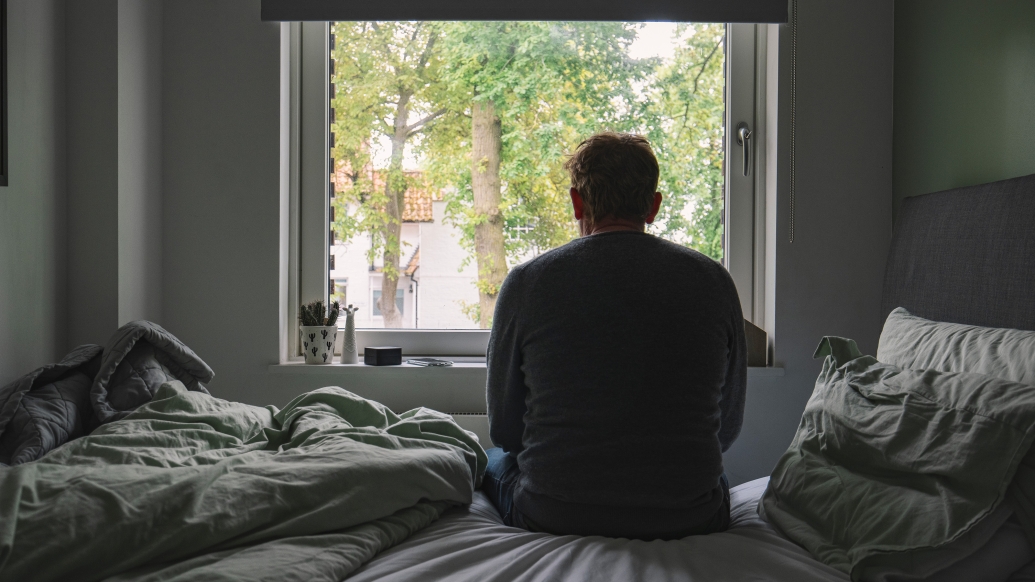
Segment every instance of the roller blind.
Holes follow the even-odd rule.
[[[368,20],[564,20],[587,21],[656,21],[786,23],[788,15],[788,0],[460,0],[261,0],[261,18],[267,21],[345,21]]]

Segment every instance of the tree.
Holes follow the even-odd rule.
[[[401,327],[401,318],[395,300],[400,271],[401,227],[405,193],[410,184],[404,172],[403,162],[407,146],[436,119],[446,113],[445,109],[435,107],[443,88],[438,72],[440,65],[435,46],[441,36],[435,23],[415,22],[339,22],[334,25],[335,44],[333,81],[337,91],[331,103],[336,113],[331,128],[335,137],[333,155],[345,167],[349,180],[337,201],[335,227],[346,241],[362,231],[372,234],[371,259],[379,249],[383,256],[382,291],[378,304],[386,327]],[[370,155],[371,142],[383,135],[390,143],[389,167],[383,173],[372,168]]]
[[[659,159],[660,174],[659,189],[665,194],[665,201],[652,229],[655,234],[697,250],[717,260],[723,259],[724,161],[724,82],[724,58],[725,26],[721,24],[681,24],[676,31],[680,40],[671,63],[658,66],[652,75],[648,95],[638,115],[643,124],[640,130],[650,139]]]
[[[372,234],[371,261],[378,251],[383,254],[382,294],[379,303],[387,327],[398,327],[401,319],[394,302],[399,273],[401,219],[406,189],[412,186],[403,169],[403,158],[409,154],[419,161],[425,185],[445,194],[447,219],[461,230],[462,240],[477,268],[478,304],[468,306],[468,314],[483,327],[489,327],[499,288],[512,263],[567,242],[577,235],[568,200],[569,179],[562,167],[565,157],[582,139],[599,130],[632,131],[646,135],[655,147],[661,169],[659,188],[666,198],[652,232],[721,260],[723,252],[724,25],[684,24],[675,29],[679,42],[672,61],[631,59],[628,51],[640,25],[632,23],[502,22],[376,23],[335,23],[334,155],[349,175],[337,200],[335,227],[344,241],[364,232]],[[373,168],[371,150],[379,138],[391,145],[386,168]]]
[[[422,148],[432,180],[453,192],[447,208],[452,221],[460,227],[477,263],[479,304],[472,312],[482,328],[489,328],[499,288],[508,271],[508,256],[523,255],[562,244],[576,235],[568,211],[567,179],[562,168],[565,150],[593,131],[626,128],[635,93],[631,83],[646,76],[644,66],[627,58],[627,47],[635,38],[635,29],[624,23],[552,22],[457,22],[444,25],[442,41],[443,76],[449,86],[449,118],[435,128]]]

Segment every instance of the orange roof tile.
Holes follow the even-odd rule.
[[[427,189],[416,189],[411,187],[406,190],[405,197],[404,208],[402,214],[402,222],[433,222],[432,197]]]
[[[433,209],[432,202],[443,199],[441,192],[435,192],[427,185],[409,187],[404,196],[404,207],[402,213],[402,222],[433,222]],[[336,164],[334,176],[334,181],[339,191],[351,186],[348,164],[340,160]],[[375,188],[380,190],[384,188],[383,172],[367,166],[364,170]],[[422,183],[422,171],[405,171],[406,177],[418,184]]]
[[[420,247],[418,246],[414,251],[410,258],[404,271],[407,276],[412,276],[420,266]]]

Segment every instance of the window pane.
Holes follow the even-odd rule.
[[[382,292],[381,290],[372,290],[372,307],[374,316],[383,316],[379,307],[379,303]],[[400,289],[396,291],[396,308],[399,313],[405,315],[405,292]]]
[[[602,130],[639,133],[649,138],[659,159],[664,205],[650,232],[723,261],[725,24],[585,22],[333,22],[331,122],[334,194],[332,205],[334,299],[344,299],[358,306],[357,327],[452,329],[489,328],[497,291],[509,268],[577,237],[563,162],[583,138]],[[382,305],[382,291],[395,294],[395,304]]]

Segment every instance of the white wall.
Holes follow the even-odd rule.
[[[9,158],[10,178],[8,187],[0,187],[0,386],[39,366],[56,360],[65,354],[67,299],[65,292],[65,124],[64,79],[65,71],[64,2],[57,0],[10,0],[8,4],[8,74]]]
[[[162,173],[161,126],[161,39],[161,3],[145,0],[119,0],[118,5],[118,236],[118,325],[140,318],[162,323],[162,274],[161,181]]]
[[[161,177],[161,116],[160,5],[150,0],[78,0],[67,3],[66,39],[67,69],[68,288],[68,343],[72,346],[84,343],[103,344],[120,325],[135,319],[149,319],[162,324]]]
[[[193,349],[217,372],[210,389],[220,397],[261,404],[274,403],[281,406],[288,400],[266,394],[268,364],[278,361],[280,249],[280,24],[259,21],[259,0],[178,0],[163,3],[162,26],[163,105],[162,109],[163,195],[163,325]]]
[[[419,223],[403,223],[401,230],[402,249],[401,262],[403,268],[418,247],[420,252],[419,268],[414,277],[416,284],[404,274],[399,282],[399,289],[404,291],[405,302],[402,328],[418,328],[417,315],[420,329],[477,329],[478,325],[463,313],[462,302],[476,305],[478,300],[476,268],[473,261],[463,264],[468,252],[462,247],[460,230],[445,221],[445,201],[433,201],[432,221]],[[333,245],[332,250],[335,254],[335,269],[330,271],[330,276],[336,280],[349,279],[346,303],[358,306],[356,317],[356,328],[383,328],[383,317],[373,315],[372,290],[381,290],[382,276],[381,271],[370,271],[368,256],[371,241],[369,235],[361,234],[346,242]],[[373,262],[380,269],[383,265],[382,255],[378,254]]]
[[[69,346],[90,343],[103,344],[118,326],[118,6],[117,0],[77,0],[66,3],[67,112],[68,256],[68,280],[66,310]]]
[[[468,252],[461,246],[461,234],[458,228],[447,223],[445,212],[446,201],[433,201],[432,205],[433,211],[433,222],[421,224],[421,257],[419,299],[420,305],[420,324],[422,328],[431,329],[468,328],[475,329],[479,326],[463,313],[461,302],[477,305],[479,301],[478,289],[475,285],[477,278],[477,267],[473,260],[461,269]]]
[[[374,259],[375,272],[370,270],[369,252],[371,247],[371,237],[366,234],[360,234],[345,242],[340,241],[331,247],[331,252],[335,254],[335,268],[329,271],[330,277],[337,281],[348,280],[345,305],[351,304],[358,308],[355,318],[357,328],[384,328],[384,318],[380,315],[374,315],[376,303],[373,299],[373,291],[381,292],[383,277],[383,253],[378,252]],[[400,236],[401,243],[400,268],[405,272],[409,260],[417,248],[422,245],[422,224],[405,222],[401,225]],[[416,324],[414,303],[416,294],[411,291],[412,282],[404,272],[400,277],[397,291],[403,291],[402,328],[414,328]]]
[[[779,68],[778,187],[774,316],[775,362],[785,368],[785,377],[755,378],[749,384],[743,433],[724,458],[732,483],[767,475],[790,443],[819,372],[820,362],[810,358],[823,335],[835,335],[856,339],[863,353],[875,354],[881,326],[880,299],[885,261],[890,244],[892,189],[891,181],[894,0],[863,2],[833,2],[822,0],[799,0],[795,242],[789,243],[789,108],[790,34],[781,26]]]

